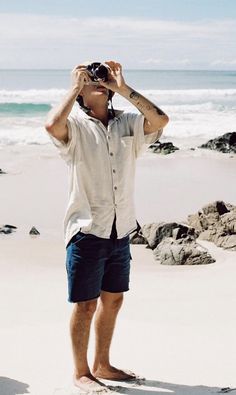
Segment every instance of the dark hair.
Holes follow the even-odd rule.
[[[87,113],[90,111],[90,107],[89,109],[84,103],[83,98],[81,95],[78,95],[76,99],[76,100],[82,109]],[[111,106],[111,108],[112,116],[115,117],[115,112],[113,108],[112,102],[112,98],[114,94],[114,92],[110,90],[109,89],[108,98],[108,102],[110,102]]]

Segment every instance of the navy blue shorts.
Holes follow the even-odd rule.
[[[130,258],[131,260],[130,249],[129,236],[119,239],[112,237],[108,239],[101,238],[91,234],[86,234],[79,232],[73,236],[66,249],[67,250],[66,265],[68,281],[68,301],[73,303],[85,301],[98,298],[102,290],[107,292],[116,293],[129,291]]]

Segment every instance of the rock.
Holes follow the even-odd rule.
[[[188,224],[197,230],[201,232],[209,228],[209,226],[216,224],[219,220],[221,215],[225,214],[225,213],[229,212],[229,209],[224,202],[220,201],[215,201],[215,202],[205,205],[202,209],[202,211],[200,211],[196,214],[188,216]]]
[[[214,214],[216,213],[220,215],[224,214],[228,212],[229,212],[229,210],[226,206],[226,204],[222,201],[215,201],[215,202],[208,204],[204,206],[203,206],[202,210],[205,215],[211,214],[214,213]]]
[[[0,233],[6,234],[10,234],[11,233],[16,229],[17,229],[17,227],[12,225],[6,224],[1,227],[0,228]]]
[[[160,261],[161,264],[166,265],[190,265],[209,264],[215,262],[215,261],[207,251],[193,240],[185,239],[174,240],[173,238],[165,238],[161,243],[157,245],[153,252],[156,259]]]
[[[12,233],[12,230],[10,228],[6,228],[2,227],[1,229],[0,227],[0,233],[7,234]]]
[[[130,243],[133,244],[147,244],[147,241],[145,239],[140,233],[136,232],[135,234],[130,235]]]
[[[163,239],[167,237],[172,237],[177,240],[182,238],[190,237],[195,240],[198,235],[194,228],[188,226],[184,224],[179,224],[175,222],[167,223],[157,223],[147,224],[142,227],[142,234],[151,249],[155,249],[158,244],[160,244]]]
[[[174,146],[173,143],[169,142],[162,143],[158,141],[153,144],[150,145],[149,148],[153,153],[156,153],[166,155],[176,151],[177,150],[179,150],[179,148]]]
[[[5,172],[1,169],[0,170],[0,174],[8,174]]]
[[[4,227],[12,229],[17,229],[17,227],[12,225],[6,224],[5,223]]]
[[[29,233],[31,235],[40,235],[40,232],[34,227],[32,227]]]
[[[209,204],[203,207],[204,208],[196,214],[188,216],[188,224],[193,227],[199,231],[199,239],[205,240],[213,242],[219,247],[232,250],[236,250],[236,206],[230,205],[232,204],[227,204],[221,201],[217,201]]]
[[[214,139],[209,140],[207,143],[202,144],[199,148],[205,148],[218,151],[224,153],[236,153],[236,132],[230,132],[232,133],[227,133]]]

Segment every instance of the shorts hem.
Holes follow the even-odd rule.
[[[124,288],[126,289],[119,290],[115,290],[101,289],[102,291],[112,293],[119,293],[126,292],[130,290],[129,288]]]
[[[88,298],[77,298],[76,300],[68,298],[68,302],[71,303],[77,303],[84,302],[96,299],[98,299],[100,295],[100,292],[97,296]]]

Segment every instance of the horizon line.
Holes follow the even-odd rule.
[[[199,71],[224,72],[236,72],[236,69],[164,69],[144,68],[126,68],[128,69],[123,69],[123,71],[176,71],[174,72],[182,71],[189,72],[195,71],[193,72]],[[0,68],[0,71],[72,71],[72,69],[68,68]]]

